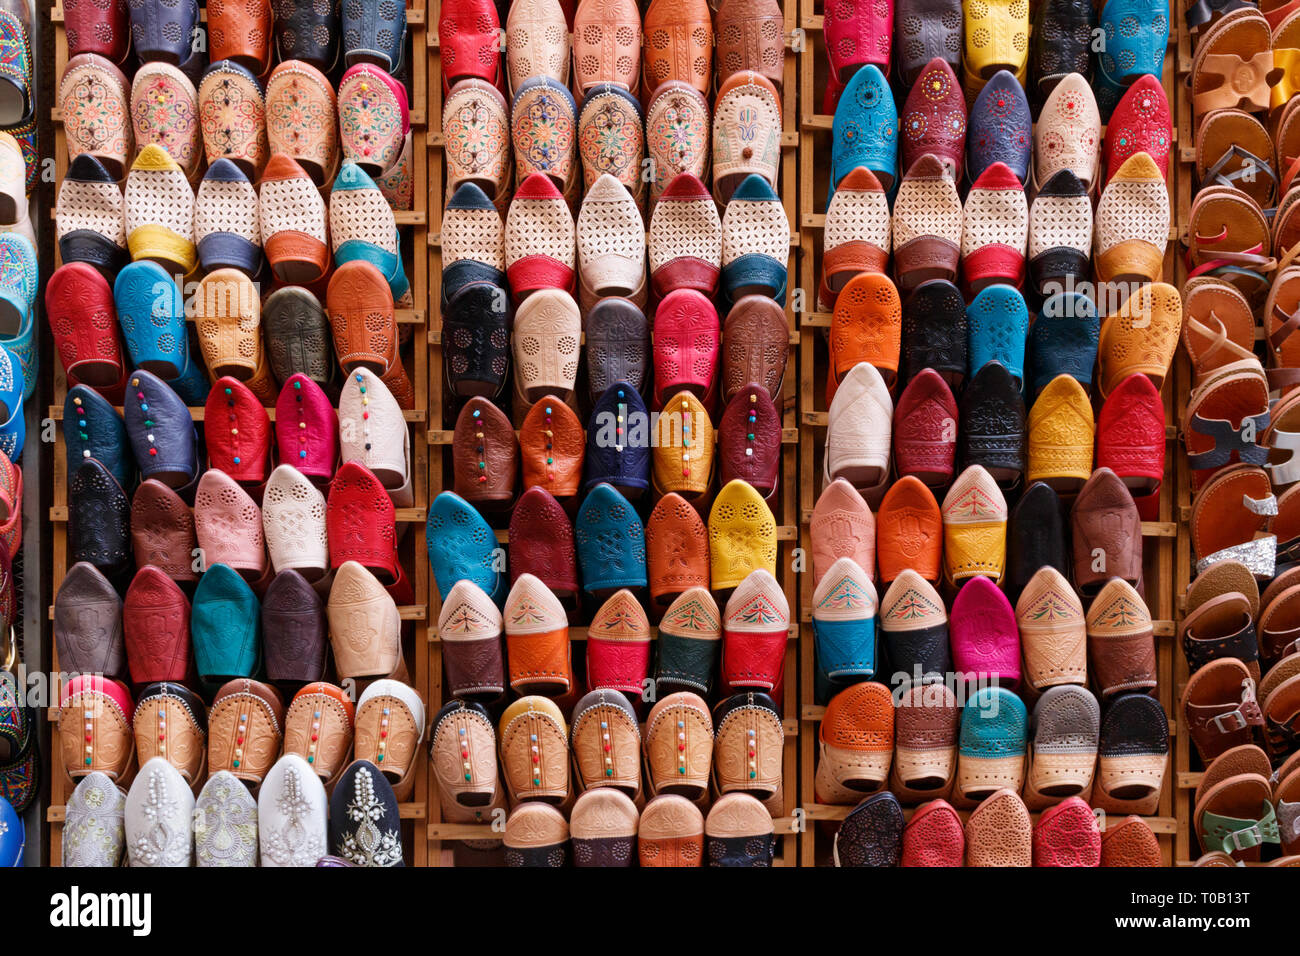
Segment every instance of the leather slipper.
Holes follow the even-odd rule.
[[[721,400],[727,403],[752,384],[762,387],[774,403],[780,399],[789,355],[789,327],[784,311],[770,298],[760,295],[743,296],[732,306],[723,324]]]
[[[952,176],[938,157],[928,154],[916,161],[903,177],[895,201],[892,225],[896,273],[902,292],[911,292],[929,280],[956,281],[960,261],[963,232],[963,208]]]
[[[586,653],[587,684],[599,693],[602,689],[617,691],[639,700],[644,683],[650,676],[651,654],[649,622],[637,598],[628,589],[620,589],[604,602],[593,615],[589,626]],[[639,740],[631,755],[631,767],[638,766]],[[576,723],[580,707],[573,717]]]
[[[827,311],[833,311],[847,282],[863,273],[885,273],[891,247],[891,222],[887,196],[873,173],[864,167],[857,167],[846,175],[832,196],[826,212],[821,282],[818,291],[819,307]]]
[[[1148,691],[1156,686],[1155,655],[1150,614],[1138,592],[1127,581],[1112,577],[1095,597],[1088,611],[1086,622],[1091,673],[1103,699],[1128,691]]]
[[[937,799],[924,804],[917,808],[908,821],[903,834],[903,847],[900,865],[906,867],[961,867],[965,850],[965,841],[962,822],[956,811],[945,800]]]
[[[613,83],[625,87],[635,95],[639,93],[642,38],[641,33],[641,13],[635,0],[618,0],[612,3],[601,3],[594,0],[580,0],[573,14],[572,47],[575,88],[582,93],[601,83]]]
[[[814,589],[837,559],[848,557],[874,578],[876,563],[876,523],[874,515],[860,493],[846,479],[836,479],[825,486],[814,507],[810,522],[812,546],[812,566]]]
[[[1024,705],[1011,691],[1000,687],[984,687],[974,694],[963,709],[956,784],[956,793],[965,800],[982,800],[1005,788],[1017,794],[1024,783],[1026,755],[1027,716]]]
[[[784,17],[776,0],[720,0],[716,8],[716,80],[719,88],[732,76],[743,71],[753,71],[761,74],[779,88],[784,80],[785,47],[784,42]]]
[[[102,165],[115,182],[121,182],[128,172],[128,163],[135,154],[134,136],[129,99],[130,89],[122,72],[104,57],[91,53],[76,55],[69,60],[60,79],[58,93],[63,115],[69,162],[86,153]]]
[[[470,180],[479,186],[504,216],[511,197],[510,189],[514,167],[511,157],[512,133],[509,107],[501,93],[489,82],[479,79],[466,79],[458,83],[447,95],[443,108],[442,134],[445,144],[447,171],[447,198],[451,197],[460,186]],[[451,40],[444,35],[441,48],[446,69]],[[500,58],[495,48],[498,40],[494,29],[491,41],[493,48],[491,57],[494,62]],[[495,7],[491,15],[495,19]]]
[[[631,504],[614,486],[601,482],[591,489],[578,512],[575,522],[575,537],[584,590],[597,594],[622,588],[637,588],[647,586],[647,574],[643,525]]]
[[[1167,184],[1153,160],[1146,153],[1137,153],[1127,159],[1109,180],[1098,203],[1094,233],[1094,257],[1099,279],[1109,282],[1157,282],[1162,274],[1171,218],[1171,209]]]
[[[978,681],[981,685],[994,682],[1002,686],[1015,687],[1020,679],[1021,649],[1014,611],[1006,598],[990,578],[977,577],[961,588],[952,604],[950,629],[954,673],[968,684]]]
[[[600,299],[609,296],[626,297],[640,306],[645,301],[645,282],[646,232],[636,201],[620,181],[608,173],[602,173],[591,186],[583,199],[577,220],[576,229],[581,296],[587,311]]]
[[[969,817],[965,827],[966,865],[973,867],[1028,867],[1032,865],[1032,826],[1029,813],[1014,789],[1001,788],[985,798]]]
[[[656,89],[645,112],[646,152],[653,165],[654,177],[651,181],[649,199],[652,215],[666,188],[680,175],[687,174],[698,179],[706,178],[711,161],[710,146],[711,124],[708,104],[703,95],[691,85],[677,81],[670,81]]]
[[[1039,692],[1059,686],[1085,683],[1087,639],[1083,605],[1065,577],[1055,567],[1043,566],[1028,580],[1014,608],[1021,642],[1023,673],[1030,687]]]
[[[1160,843],[1148,824],[1139,816],[1129,815],[1117,824],[1103,831],[1101,839],[1100,866],[1105,867],[1160,867],[1165,865]]]
[[[1168,721],[1162,705],[1148,694],[1122,694],[1111,702],[1101,728],[1097,777],[1098,783],[1091,802],[1108,812],[1155,813],[1162,792],[1170,753]]]
[[[1163,384],[1177,346],[1182,317],[1181,298],[1175,288],[1165,283],[1155,282],[1138,288],[1117,311],[1111,314],[1102,324],[1099,347],[1100,393],[1103,398],[1109,395],[1125,377],[1135,372],[1145,373],[1159,389]]]
[[[919,283],[904,299],[901,361],[905,380],[909,381],[929,369],[937,372],[951,388],[956,389],[964,382],[967,371],[968,333],[965,303],[960,290],[948,279],[935,279]],[[906,292],[907,284],[900,275],[902,286]]]
[[[705,0],[653,0],[644,10],[644,41],[642,75],[642,86],[647,93],[672,80],[689,83],[702,93],[708,93],[712,77],[712,49],[714,42],[711,12]]]
[[[893,793],[885,792],[868,798],[856,806],[841,823],[834,840],[833,853],[835,866],[880,867],[896,867],[901,862],[904,821],[902,809]]]
[[[204,435],[210,468],[221,470],[241,484],[256,487],[267,479],[271,448],[272,429],[268,414],[262,403],[248,387],[233,377],[224,377],[216,381],[205,404]]]
[[[582,163],[582,190],[590,191],[601,176],[608,174],[624,185],[639,207],[645,206],[646,183],[642,177],[642,163],[645,156],[645,122],[640,102],[625,89],[606,83],[588,91],[578,111],[576,128],[577,151]]]
[[[866,64],[850,77],[835,109],[832,133],[830,196],[849,172],[858,167],[868,168],[887,191],[892,190],[898,174],[898,144],[899,114],[886,77],[875,64]]]
[[[131,509],[134,520],[131,531],[133,550],[137,566],[153,565],[174,581],[196,581],[199,573],[194,569],[193,550],[198,547],[191,510],[170,487],[158,480],[146,479],[139,484],[132,498]]]
[[[891,582],[910,569],[928,581],[937,581],[940,575],[943,533],[941,512],[932,492],[917,477],[908,475],[895,482],[881,500],[876,518],[876,553],[880,580],[885,583]]]
[[[519,442],[522,461],[522,482],[526,492],[535,486],[558,498],[570,499],[578,493],[581,484],[585,452],[585,440],[582,425],[570,407],[552,395],[545,395],[532,406],[520,427]]]
[[[941,375],[931,368],[924,368],[910,380],[900,396],[894,411],[893,434],[893,456],[895,469],[900,478],[915,477],[931,489],[943,488],[952,478],[957,447],[955,437],[958,409],[951,391]]]
[[[981,465],[971,465],[961,473],[948,491],[941,505],[944,535],[944,560],[945,578],[950,584],[960,587],[963,582],[974,576],[986,575],[998,582],[1004,571],[1007,512],[1005,499],[995,480]]]
[[[936,56],[924,67],[911,86],[902,110],[902,165],[908,169],[923,155],[931,153],[943,161],[956,180],[961,180],[966,142],[966,103],[956,74],[942,57]]]
[[[642,867],[703,867],[705,819],[699,808],[684,797],[672,794],[664,794],[651,800],[642,811],[638,825],[637,840],[638,864]]]
[[[1034,184],[1047,184],[1059,171],[1068,170],[1077,177],[1089,194],[1096,179],[1102,135],[1101,119],[1093,92],[1087,79],[1078,73],[1070,73],[1057,82],[1041,108],[1034,135]]]
[[[705,586],[692,585],[676,596],[660,620],[655,671],[656,686],[672,695],[684,694],[688,696],[708,693],[712,686],[721,631],[720,615],[716,604]],[[670,698],[661,696],[660,704]]]
[[[894,667],[918,683],[922,677],[948,674],[951,663],[948,634],[948,621],[943,602],[932,584],[915,571],[909,569],[901,572],[886,592],[880,604],[880,627],[888,657]]]
[[[1094,597],[1111,579],[1120,578],[1137,589],[1142,590],[1142,534],[1138,512],[1126,487],[1110,469],[1098,468],[1083,486],[1070,509],[1075,584],[1085,598]]]
[[[1101,833],[1098,821],[1091,807],[1079,797],[1073,796],[1043,812],[1033,830],[1033,855],[1035,867],[1098,867],[1101,860]]]
[[[653,793],[670,795],[698,804],[707,793],[714,746],[714,728],[711,714],[705,701],[695,693],[678,692],[661,697],[651,709],[646,719],[644,741],[645,772],[649,789]]]
[[[828,483],[837,478],[844,478],[865,494],[869,504],[873,500],[878,502],[888,484],[893,408],[887,385],[878,370],[866,361],[849,368],[842,380],[829,409],[823,479]]]
[[[960,709],[954,691],[941,682],[935,681],[928,683],[914,683],[901,689],[895,713],[895,753],[890,784],[891,789],[905,802],[947,795],[953,782],[960,725]]]
[[[438,634],[441,642],[444,678],[451,693],[466,700],[490,703],[499,698],[504,691],[503,623],[501,614],[489,595],[467,578],[456,582],[445,597],[438,619]]]
[[[769,507],[757,492],[744,481],[737,479],[724,486],[716,496],[710,510],[708,522],[711,585],[715,593],[737,587],[749,573],[760,568],[775,575],[777,553],[775,520]]]
[[[1011,490],[1018,487],[1024,475],[1026,454],[1026,417],[1017,379],[1000,361],[992,360],[982,366],[969,382],[962,398],[960,427],[962,459],[969,467],[978,465],[987,470],[1002,489]]]
[[[611,689],[596,689],[582,697],[575,705],[570,730],[574,790],[580,793],[610,787],[628,797],[639,797],[641,790],[641,736],[636,714],[623,694]]]
[[[1074,799],[1090,795],[1097,761],[1100,726],[1100,710],[1095,697],[1085,687],[1067,684],[1047,688],[1035,705],[1032,718],[1032,737],[1025,788],[1026,800],[1030,804],[1054,803],[1062,798]]]
[[[690,172],[682,172],[668,183],[653,206],[647,240],[651,281],[658,296],[665,297],[679,289],[692,289],[710,296],[716,291],[722,263],[722,225],[716,204],[702,181]]]
[[[821,579],[813,594],[812,622],[817,666],[820,672],[833,683],[844,684],[873,677],[876,670],[875,658],[877,601],[875,588],[866,572],[850,558],[839,558]]]
[[[705,821],[706,853],[711,867],[771,867],[777,842],[770,810],[762,802],[747,794],[734,793],[725,795],[715,802]]]
[[[1164,178],[1168,177],[1170,152],[1172,145],[1172,117],[1169,103],[1158,75],[1142,74],[1131,83],[1112,112],[1106,127],[1103,145],[1104,176],[1101,182],[1104,187],[1127,159],[1138,152],[1145,152],[1150,156]]]
[[[523,696],[506,708],[499,721],[498,730],[502,774],[507,793],[513,801],[537,800],[554,805],[564,805],[570,797],[569,776],[569,753],[566,723],[562,713],[552,701],[543,696]]]
[[[896,383],[901,345],[902,308],[897,290],[891,280],[881,273],[865,272],[850,278],[837,298],[828,339],[831,370],[827,383],[827,403],[832,403],[839,383],[858,363],[865,362],[874,366],[891,392]]]
[[[1029,102],[1017,77],[1003,69],[990,77],[974,99],[968,118],[966,176],[973,183],[990,167],[999,162],[1005,164],[1022,184],[1028,180],[1033,148],[1032,121]],[[969,73],[967,74],[967,90],[970,97]]]
[[[192,82],[180,69],[165,63],[145,63],[136,73],[132,83],[130,104],[136,148],[141,150],[152,143],[161,146],[177,163],[190,181],[196,178],[200,161],[200,143],[197,93]]]
[[[1146,375],[1135,373],[1122,380],[1103,403],[1097,425],[1098,442],[1096,465],[1113,470],[1131,492],[1142,520],[1155,520],[1165,461],[1165,444],[1164,409],[1157,389]],[[1117,427],[1123,421],[1125,428]]]
[[[750,175],[738,186],[726,206],[722,219],[722,267],[720,287],[726,302],[731,303],[748,294],[765,294],[785,306],[787,287],[787,267],[791,234],[788,216],[776,193],[767,181],[756,175]]]
[[[819,729],[820,750],[816,776],[816,789],[819,802],[853,805],[863,793],[873,793],[887,787],[894,746],[894,705],[890,692],[883,684],[864,681],[837,693],[828,704]]]
[[[584,488],[589,489],[600,483],[608,483],[622,495],[632,498],[641,498],[650,486],[651,470],[651,443],[648,428],[650,417],[639,395],[627,382],[613,384],[596,402],[588,422],[587,443],[584,458]]]
[[[510,5],[506,26],[507,76],[510,90],[517,90],[523,82],[533,77],[547,77],[562,85],[568,85],[570,62],[569,31],[564,11],[559,0],[521,0]]]

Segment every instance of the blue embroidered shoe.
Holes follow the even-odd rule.
[[[508,587],[503,559],[498,570],[497,540],[493,531],[478,511],[464,499],[450,491],[444,491],[437,496],[429,510],[426,525],[426,549],[440,597],[444,600],[458,581],[469,580],[487,593],[499,607],[504,601]]]
[[[840,98],[835,111],[832,128],[831,174],[828,201],[841,180],[856,167],[865,166],[874,174],[887,193],[893,193],[898,171],[898,138],[899,114],[888,81],[876,65],[866,64],[853,74]]]
[[[355,260],[365,261],[375,266],[387,281],[395,303],[401,301],[410,291],[409,282],[404,272],[400,251],[400,237],[392,209],[372,179],[355,163],[344,163],[337,176],[329,199],[330,232],[336,266]]]
[[[878,606],[876,590],[868,574],[852,558],[841,557],[825,572],[814,593],[812,617],[818,668],[829,680],[845,684],[871,678],[876,670],[876,618]]]
[[[106,467],[123,488],[131,486],[135,463],[130,450],[124,421],[110,402],[93,389],[81,384],[70,389],[65,400],[62,426],[68,463],[76,463],[94,457]]]
[[[330,852],[356,866],[373,867],[404,867],[399,808],[392,786],[380,769],[367,760],[358,759],[345,769],[331,795],[328,822]],[[392,6],[392,0],[377,5]],[[367,8],[378,6],[372,2]]]
[[[1115,0],[1103,4],[1098,23],[1105,35],[1105,44],[1100,53],[1100,73],[1108,85],[1122,89],[1143,74],[1161,76],[1169,35],[1168,5],[1157,0]]]
[[[1024,360],[1029,321],[1027,308],[1023,297],[1018,290],[1008,285],[996,284],[987,287],[976,296],[967,307],[969,374],[974,374],[990,361],[1000,362],[1019,383],[1024,379]]]
[[[1018,696],[1003,687],[985,687],[976,692],[967,702],[962,711],[957,778],[958,791],[963,797],[979,800],[1004,787],[1018,793],[1024,781],[1027,738],[1027,714],[1025,706]]]
[[[1092,300],[1083,294],[1061,292],[1048,298],[1043,304],[1030,331],[1027,349],[1030,372],[1028,381],[1031,395],[1035,395],[1059,374],[1072,375],[1086,390],[1090,385],[1098,350],[1100,321]]]
[[[30,325],[30,315],[39,285],[36,252],[31,242],[25,237],[16,233],[0,233],[0,338],[19,336],[25,325]]]
[[[341,19],[344,60],[349,67],[359,63],[374,63],[393,75],[401,70],[407,30],[406,0],[351,0],[342,5]]]
[[[649,486],[651,455],[650,417],[639,393],[628,382],[616,382],[607,389],[594,405],[587,430],[587,442],[584,464],[584,490],[601,483],[608,483],[630,497],[639,497]]]
[[[31,309],[28,313],[23,325],[14,337],[0,337],[0,345],[9,355],[14,365],[15,373],[21,375],[21,392],[24,400],[29,399],[34,393],[39,375],[39,356],[35,348],[34,324],[35,309]]]
[[[720,288],[725,298],[733,303],[745,295],[760,294],[776,300],[781,306],[785,303],[790,242],[789,220],[780,199],[767,181],[755,174],[747,177],[734,192],[725,209],[722,220],[722,267]]]
[[[577,551],[584,589],[589,592],[626,588],[646,587],[647,583],[646,551],[643,525],[632,504],[611,485],[602,482],[591,490],[578,512],[575,524]]]
[[[257,275],[263,262],[261,246],[258,195],[245,173],[232,160],[222,157],[212,163],[199,185],[195,202],[194,235],[199,261],[205,273],[224,268],[234,268],[253,278]]]
[[[138,261],[125,266],[114,281],[114,301],[132,365],[150,372],[174,388],[187,404],[200,405],[206,400],[208,386],[198,363],[191,360],[187,325],[181,293],[175,282],[160,265],[151,261]]]
[[[504,223],[492,202],[479,186],[472,182],[465,182],[456,189],[444,211],[442,225],[442,245],[443,255],[442,296],[443,308],[463,287],[476,282],[486,282],[503,289],[507,282],[505,270]]]
[[[1032,120],[1029,103],[1021,85],[1009,71],[1001,70],[989,80],[974,101],[968,120],[966,174],[972,183],[990,166],[997,162],[1005,163],[1023,184],[1027,179],[1033,147]]]
[[[193,598],[190,625],[195,662],[200,679],[215,684],[231,678],[253,678],[261,665],[261,617],[258,599],[243,577],[227,565],[218,563],[210,566],[200,579]]]
[[[159,61],[179,66],[191,60],[192,40],[199,21],[198,0],[133,0],[129,5],[133,45],[142,62]]]
[[[196,431],[189,409],[177,393],[158,377],[138,368],[129,377],[124,403],[124,420],[136,461],[143,478],[154,478],[175,489],[183,488],[197,477],[199,469]]]
[[[22,820],[8,800],[0,797],[0,867],[7,868],[19,867],[23,865],[23,854],[25,846],[25,830]]]

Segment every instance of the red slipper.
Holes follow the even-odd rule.
[[[1079,797],[1071,797],[1042,813],[1033,833],[1033,866],[1038,867],[1096,867],[1100,865],[1101,851],[1101,836],[1099,826],[1091,807]]]
[[[905,867],[961,867],[963,858],[965,843],[962,823],[955,810],[946,800],[938,799],[924,804],[916,809],[903,831],[903,848],[901,865]]]

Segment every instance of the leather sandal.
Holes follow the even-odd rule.
[[[1196,120],[1215,110],[1240,108],[1252,112],[1262,112],[1268,108],[1270,100],[1269,88],[1277,78],[1268,22],[1257,8],[1245,7],[1224,15],[1206,30],[1197,44],[1192,66],[1192,105]]]

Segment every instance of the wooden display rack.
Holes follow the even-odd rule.
[[[429,458],[430,498],[452,487],[450,447],[457,408],[444,383],[440,306],[442,266],[440,244],[442,211],[446,201],[442,124],[442,74],[437,27],[441,0],[431,0],[427,33],[428,51],[429,152],[428,203],[431,223],[428,242],[429,297],[428,354],[429,444],[433,446]],[[787,305],[791,350],[782,392],[783,443],[781,487],[769,502],[777,521],[778,571],[794,622],[798,603],[793,551],[797,543],[798,523],[795,491],[799,430],[797,422],[798,394],[793,371],[798,361],[793,305]],[[792,238],[788,271],[793,287],[800,244],[796,199],[800,157],[798,153],[796,56],[788,50],[795,42],[795,0],[780,0],[784,12],[787,51],[782,106],[783,125],[781,178],[778,189],[791,224]],[[794,867],[797,861],[797,742],[801,724],[795,717],[798,703],[797,654],[798,627],[792,622],[786,656],[783,710],[785,715],[784,814],[773,822],[780,841],[774,864]],[[459,824],[442,822],[434,775],[430,767],[427,834],[430,865],[454,865],[453,846],[457,840],[501,840],[502,833],[491,824]],[[429,694],[431,716],[444,704],[441,656],[435,627],[441,603],[436,587],[428,587]],[[571,641],[585,642],[586,627],[570,627]],[[508,532],[498,529],[497,539],[508,547]]]
[[[424,548],[424,527],[429,496],[427,455],[428,353],[422,346],[430,284],[429,260],[423,255],[428,227],[428,170],[423,129],[427,114],[427,63],[423,56],[412,56],[409,67],[411,98],[413,209],[395,212],[402,236],[401,245],[414,299],[414,308],[397,310],[399,327],[412,329],[415,348],[405,347],[404,363],[415,389],[414,409],[404,413],[411,431],[414,506],[396,510],[397,524],[408,526],[399,546],[401,561],[415,592],[414,604],[399,607],[400,619],[411,622],[413,634],[402,641],[415,689],[428,701],[430,694],[430,651],[426,631],[430,571]],[[61,428],[54,428],[53,503],[49,513],[53,544],[52,591],[56,595],[68,568],[68,468]],[[427,748],[423,740],[416,756],[415,790],[409,801],[399,805],[401,819],[413,822],[402,827],[409,857],[417,867],[427,864],[427,844],[413,837],[417,821],[425,818],[428,797]],[[72,789],[63,768],[59,748],[54,745],[49,756],[50,796],[45,818],[49,824],[49,857],[52,865],[60,865],[66,799]],[[62,6],[56,3],[49,16],[55,33],[55,89],[69,58]],[[408,0],[407,24],[412,51],[423,51],[426,19],[423,0]],[[61,113],[57,105],[51,111],[55,132],[56,192],[65,175],[69,160]],[[54,394],[48,417],[61,423],[68,385],[60,363],[53,362]],[[52,640],[50,671],[58,674],[57,645]],[[53,704],[46,709],[49,721],[58,721],[59,708]],[[194,421],[203,421],[204,407],[190,408]],[[274,421],[274,408],[266,409]],[[56,250],[56,267],[62,263]]]
[[[820,277],[822,240],[830,173],[832,115],[819,113],[828,72],[820,0],[801,0],[800,25],[806,36],[800,62],[800,166],[801,286],[808,292],[808,310],[800,315],[800,402],[801,544],[807,554],[811,549],[810,520],[820,491],[827,419],[825,396],[828,354],[825,338],[832,314],[816,311],[815,291]],[[1174,465],[1177,450],[1172,388],[1166,388],[1166,473],[1162,482],[1159,521],[1143,522],[1145,596],[1152,616],[1157,647],[1158,695],[1174,733],[1177,696],[1174,681],[1175,660],[1173,606],[1175,537],[1181,531],[1174,519],[1175,499]],[[819,748],[819,724],[825,708],[815,702],[813,691],[815,652],[811,621],[813,580],[811,573],[803,575],[801,591],[801,664],[800,803],[808,824],[801,837],[801,861],[804,866],[829,865],[832,832],[853,807],[821,805],[816,800],[814,780]],[[1167,865],[1173,859],[1173,839],[1178,825],[1174,816],[1174,772],[1168,767],[1157,814],[1145,819],[1158,836]],[[1164,280],[1174,283],[1177,233],[1173,228],[1165,262]],[[1171,104],[1175,102],[1173,56],[1166,54],[1163,83]],[[1172,168],[1168,186],[1176,188]],[[1118,823],[1122,817],[1112,816],[1108,822]],[[958,811],[964,821],[969,811]]]

